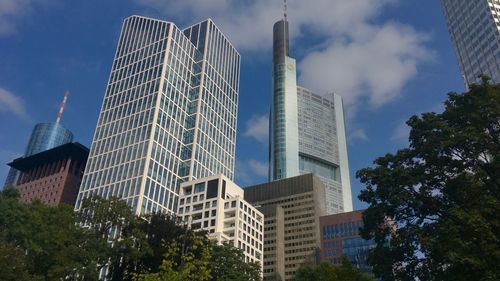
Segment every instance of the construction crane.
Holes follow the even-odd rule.
[[[64,94],[64,97],[62,102],[61,103],[57,117],[56,122],[56,124],[60,123],[61,118],[67,101],[67,99],[69,95],[69,91],[67,89]]]

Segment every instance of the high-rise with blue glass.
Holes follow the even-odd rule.
[[[440,0],[447,23],[452,42],[464,81],[467,86],[474,83],[481,83],[479,75],[483,74],[488,76],[492,79],[494,83],[500,83],[500,0]]]
[[[215,24],[209,19],[184,29],[178,28],[174,23],[140,16],[132,16],[125,19],[123,25],[84,176],[76,204],[78,210],[82,199],[95,195],[103,197],[118,196],[127,201],[137,214],[156,212],[176,213],[177,209],[180,183],[221,173],[234,179],[237,110],[239,85],[240,55]]]
[[[61,115],[64,108],[62,105],[56,123],[42,123],[36,124],[32,132],[23,157],[27,157],[56,147],[73,141],[73,133],[60,124]],[[20,175],[19,171],[14,168],[10,168],[8,175],[5,182],[4,187],[8,187],[15,186]],[[64,106],[68,94],[66,92],[63,102]]]
[[[326,211],[330,214],[348,211],[352,211],[352,202],[344,119],[342,99],[339,95],[331,94],[326,97],[318,95],[307,89],[297,85],[296,63],[294,59],[289,56],[289,39],[288,22],[286,18],[275,23],[273,30],[273,95],[270,119],[270,126],[269,177],[271,181],[292,177],[303,174],[313,173],[321,179],[326,186]]]

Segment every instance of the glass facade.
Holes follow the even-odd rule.
[[[271,109],[270,128],[270,180],[277,180],[298,175],[298,137],[297,104],[296,65],[295,60],[288,56],[289,43],[288,42],[288,22],[284,20],[280,20],[274,25],[273,58],[273,101]]]
[[[138,16],[131,16],[124,21],[114,61],[99,118],[88,162],[76,206],[78,210],[82,199],[94,194],[106,198],[117,196],[126,200],[138,214],[153,212],[176,212],[180,184],[185,181],[220,173],[234,177],[234,163],[240,56],[210,19],[182,30],[172,23]]]
[[[35,125],[31,135],[27,146],[25,152],[24,157],[30,156],[53,148],[73,141],[73,136],[72,132],[67,129],[59,123],[40,123]],[[12,168],[9,171],[4,187],[15,185],[19,176],[19,172],[16,169]]]
[[[25,152],[25,156],[29,156],[37,153],[42,152],[61,145],[67,143],[72,142],[73,138],[73,134],[68,129],[64,128],[61,124],[57,123],[40,123],[35,126],[33,130],[27,147]]]
[[[271,181],[309,173],[315,173],[327,187],[326,203],[327,213],[331,214],[352,210],[352,203],[345,131],[342,100],[340,96],[332,94],[332,100],[320,96],[296,84],[296,64],[294,59],[289,57],[288,23],[285,19],[275,23],[273,30],[273,97],[270,116],[269,165],[269,177]]]
[[[478,75],[483,74],[490,76],[495,83],[500,83],[500,0],[441,0],[442,7],[446,18],[453,45],[460,67],[463,77],[467,85],[474,83],[479,82]]]
[[[332,94],[332,100],[318,95],[302,87],[298,87],[298,118],[299,140],[299,169],[301,174],[314,173],[322,180],[326,187],[326,209],[328,214],[334,214],[352,210],[352,205],[350,181],[348,170],[347,149],[345,141],[345,131],[343,128],[343,122],[342,102],[336,103],[335,98],[336,95]]]
[[[363,226],[362,215],[362,211],[356,211],[352,212],[320,217],[320,228],[322,232],[321,239],[321,251],[320,255],[322,260],[333,264],[341,264],[343,254],[347,257],[353,266],[366,273],[371,273],[372,268],[367,264],[369,251],[376,246],[376,242],[372,239],[367,241],[361,237],[359,231]]]

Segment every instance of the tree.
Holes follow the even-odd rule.
[[[15,189],[6,189],[0,193],[0,242],[2,255],[12,250],[12,258],[0,257],[0,260],[4,258],[11,263],[16,263],[19,270],[19,277],[11,280],[22,280],[25,273],[32,280],[51,280],[69,278],[73,280],[98,280],[95,260],[100,251],[89,243],[89,234],[75,224],[76,218],[72,207],[65,205],[53,208],[36,201],[30,204],[19,203],[19,195]],[[1,280],[9,280],[7,277]]]
[[[163,261],[163,258],[166,253],[171,242],[179,239],[182,235],[186,233],[187,229],[187,225],[181,225],[176,217],[171,215],[160,213],[154,213],[145,217],[145,219],[141,221],[140,228],[146,235],[147,242],[152,250],[142,257],[141,262],[144,271],[151,272],[158,272],[159,268]]]
[[[28,270],[27,266],[27,262],[26,258],[21,249],[11,244],[4,241],[0,240],[0,280],[17,280],[21,281],[42,280],[41,278],[37,278],[31,275]]]
[[[344,256],[342,258],[342,263],[339,265],[334,265],[327,263],[322,263],[317,266],[305,266],[300,268],[296,272],[293,281],[376,281],[373,277],[369,275],[364,273],[353,267],[349,260]]]
[[[143,268],[141,261],[145,256],[151,253],[151,249],[146,238],[146,234],[142,231],[141,227],[143,220],[135,215],[128,204],[119,198],[104,199],[99,197],[91,197],[82,201],[82,208],[79,213],[81,224],[92,233],[93,239],[96,243],[108,245],[104,249],[102,259],[98,260],[99,268],[100,269],[107,265],[108,278],[112,280],[132,280]]]
[[[374,161],[375,166],[358,171],[357,176],[366,186],[358,198],[371,205],[363,214],[364,224],[362,234],[365,239],[374,238],[378,245],[369,257],[376,274],[387,280],[500,280],[500,249],[498,240],[500,236],[500,198],[500,86],[490,84],[484,76],[482,84],[472,86],[469,92],[462,94],[450,93],[445,104],[446,108],[442,114],[428,113],[411,117],[407,123],[411,128],[409,148],[399,150],[396,154],[389,154]],[[389,245],[385,244],[387,236],[391,237]]]
[[[256,281],[260,280],[260,265],[253,263],[246,263],[244,259],[244,254],[242,250],[227,244],[219,245],[215,243],[212,243],[211,248],[212,248],[210,261],[211,279],[213,281]]]
[[[146,281],[184,281],[188,280],[193,281],[207,281],[210,277],[210,271],[209,267],[211,254],[210,251],[210,245],[205,235],[200,235],[191,231],[180,237],[179,241],[172,241],[167,249],[162,263],[159,272],[155,273],[150,273],[144,274],[139,277],[139,280]]]

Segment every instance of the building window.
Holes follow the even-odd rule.
[[[201,182],[203,183],[199,183],[195,184],[194,191],[194,193],[198,193],[206,191],[205,190],[205,182]]]

